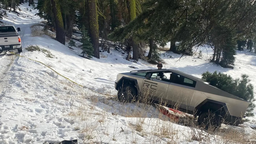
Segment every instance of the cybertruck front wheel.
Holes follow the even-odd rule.
[[[128,102],[132,102],[137,101],[137,91],[135,87],[130,85],[127,85],[119,87],[118,92],[118,99],[120,102],[124,102],[124,103]]]

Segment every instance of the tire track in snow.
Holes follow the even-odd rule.
[[[0,97],[1,95],[0,99],[1,99],[3,92],[4,88],[6,85],[6,74],[10,69],[16,58],[17,60],[18,56],[15,54],[10,54],[12,55],[6,54],[2,55],[1,54],[0,61]]]

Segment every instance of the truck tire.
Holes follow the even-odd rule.
[[[18,53],[21,53],[22,51],[22,47],[18,49]]]
[[[201,127],[206,130],[215,130],[221,126],[222,118],[222,117],[218,115],[211,112],[212,111],[207,112],[209,111],[205,112],[203,112],[199,114],[197,122],[198,122],[199,127]]]
[[[121,102],[125,102],[123,103],[137,101],[137,91],[135,87],[130,85],[124,85],[126,86],[121,87],[123,86],[119,87],[118,92],[118,100]]]

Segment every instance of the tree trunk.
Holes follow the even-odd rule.
[[[86,30],[87,30],[89,35],[90,35],[89,26],[89,19],[88,10],[89,8],[87,3],[86,2],[83,8],[82,6],[79,10],[79,11],[81,14],[81,21],[82,25],[84,25]]]
[[[70,39],[72,37],[73,31],[73,27],[74,21],[75,19],[74,14],[70,14],[72,15],[66,15],[66,22],[65,26],[66,36]]]
[[[60,9],[59,3],[58,2],[60,1],[56,0],[51,0],[52,8],[55,21],[56,36],[56,40],[63,44],[65,44],[65,35],[63,23],[62,15]]]
[[[29,6],[33,4],[34,4],[34,0],[29,0]]]
[[[176,45],[175,46],[176,41],[173,39],[171,40],[170,51],[171,51],[175,53],[177,52]]]
[[[214,62],[216,57],[217,50],[216,46],[214,46],[214,50],[213,57],[211,61]]]
[[[221,49],[219,47],[217,50],[216,63],[219,64],[221,59]]]
[[[136,0],[128,0],[131,2],[129,3],[130,9],[130,16],[131,20],[130,21],[134,20],[136,17]]]
[[[128,43],[128,44],[126,48],[127,54],[126,60],[130,60],[131,56],[130,54],[131,50],[131,46],[129,42]]]
[[[67,34],[68,38],[71,38],[73,33],[73,27],[74,21],[74,17],[69,17],[68,25]]]
[[[133,49],[133,59],[137,61],[138,61],[139,57],[139,51],[137,43],[131,38],[131,42]]]
[[[130,6],[129,4],[130,8],[130,16],[131,20],[130,21],[134,20],[136,17],[136,0],[130,0]],[[133,59],[138,61],[139,57],[139,51],[138,47],[136,43],[133,39],[132,37],[131,40],[131,41],[133,49]]]
[[[11,2],[11,8],[13,8],[14,13],[16,10],[16,2],[13,0]]]
[[[147,59],[151,59],[153,47],[153,39],[151,39],[153,38],[149,39],[149,47],[150,49],[147,57],[149,58]]]
[[[88,6],[89,10],[88,8],[89,13],[88,11],[89,17],[89,33],[91,38],[92,44],[94,48],[94,55],[96,58],[100,58],[99,55],[99,31],[98,20],[97,9],[96,0],[87,0],[88,4]]]
[[[117,23],[116,25],[117,21],[116,14],[117,13],[115,8],[116,8],[114,0],[110,0],[110,5],[109,3],[110,8],[111,22],[111,31],[113,31],[116,26],[117,28]]]

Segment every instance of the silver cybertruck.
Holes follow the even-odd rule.
[[[135,70],[130,72],[118,74],[115,84],[115,89],[118,90],[118,97],[119,101],[124,102],[130,102],[137,101],[143,99],[149,99],[153,102],[173,108],[180,110],[187,113],[192,114],[197,118],[198,117],[197,121],[199,125],[203,125],[207,127],[211,125],[218,127],[223,123],[235,125],[239,124],[244,116],[247,108],[250,102],[245,101],[238,97],[228,93],[215,87],[208,84],[200,79],[195,77],[176,70],[168,69],[154,70],[150,69],[148,70]]]

